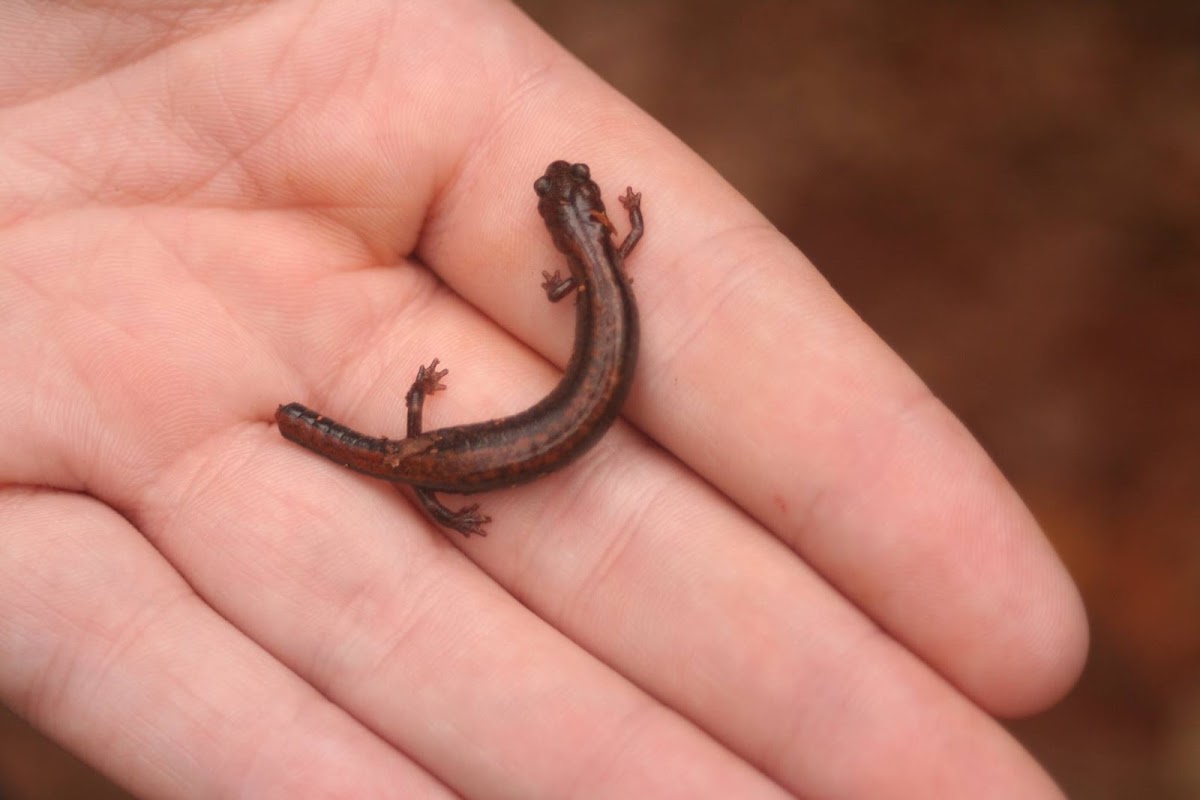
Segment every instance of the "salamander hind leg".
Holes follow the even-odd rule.
[[[478,512],[479,504],[474,504],[463,507],[456,512],[451,510],[439,501],[433,492],[425,489],[414,487],[417,498],[433,519],[442,525],[458,531],[467,536],[474,534],[486,537],[487,533],[482,526],[492,520],[489,516]]]
[[[408,411],[407,420],[407,437],[411,438],[418,435],[422,432],[422,425],[423,403],[425,396],[447,388],[439,381],[448,374],[448,370],[436,370],[439,361],[436,357],[428,367],[423,366],[419,367],[418,373],[406,396],[406,403]]]

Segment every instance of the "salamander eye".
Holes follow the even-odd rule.
[[[590,180],[590,171],[588,166],[583,163],[577,163],[572,165],[571,169],[572,173],[578,180],[583,181]]]
[[[533,187],[539,197],[544,197],[551,191],[551,182],[544,176],[536,180]]]

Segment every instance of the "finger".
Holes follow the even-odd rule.
[[[329,697],[464,795],[563,796],[582,785],[594,796],[783,797],[782,791],[689,723],[652,700],[530,613],[465,559],[409,503],[385,483],[369,481],[295,447],[264,426],[244,427],[168,469],[135,513],[158,545],[214,607]]]
[[[539,615],[667,705],[677,709],[798,796],[884,797],[944,796],[1058,798],[1052,782],[1003,730],[741,513],[680,475],[671,476],[662,456],[625,431],[616,431],[573,471],[512,493],[514,502],[490,501],[498,519],[517,534],[470,543],[470,556]]]
[[[1054,787],[1005,732],[876,627],[793,555],[703,483],[627,429],[618,427],[574,466],[528,486],[482,495],[480,501],[493,519],[488,540],[452,538],[529,609],[660,700],[685,715],[777,781],[801,796],[911,797],[937,786],[979,797],[978,775],[989,773],[994,796],[1055,797]],[[375,349],[387,353],[398,340],[396,360],[417,363],[436,355],[452,368],[447,390],[426,410],[445,419],[478,419],[526,400],[497,397],[496,386],[520,394],[542,395],[554,381],[554,370],[523,361],[518,347],[492,335],[453,298],[434,298],[440,310],[411,312]],[[289,489],[312,492],[306,502],[352,531],[370,530],[374,517],[354,523],[361,510],[343,501],[344,485],[365,484],[368,498],[372,481],[310,456],[311,464]],[[366,430],[384,434],[402,429],[404,412],[396,391],[361,391],[364,377],[352,375],[328,400]],[[860,742],[870,742],[876,758],[849,771],[844,765]],[[429,591],[408,576],[394,579],[419,595]],[[469,575],[437,575],[438,584],[459,584]],[[412,520],[413,509],[397,502],[398,513]],[[446,326],[418,324],[428,316]]]
[[[527,488],[487,496],[488,509],[497,519],[495,535],[510,544],[484,551],[484,564],[531,607],[609,662],[794,788],[825,786],[844,778],[845,743],[863,737],[907,746],[911,781],[894,781],[894,764],[881,758],[876,769],[850,772],[869,796],[881,796],[882,784],[907,791],[937,773],[948,735],[974,758],[957,758],[964,779],[999,763],[1014,769],[1019,780],[1034,783],[1028,763],[1006,751],[1006,739],[976,719],[969,735],[943,723],[963,715],[951,699],[932,700],[929,682],[905,658],[883,647],[865,653],[853,645],[864,638],[864,623],[812,587],[816,580],[807,570],[780,574],[772,556],[744,552],[746,543],[757,541],[738,514],[736,526],[697,482],[647,451],[626,433],[616,432],[576,468]],[[523,361],[519,348],[499,342],[483,350],[473,343],[497,340],[487,327],[446,295],[433,295],[434,308],[416,309],[381,338],[376,357],[387,364],[426,361],[435,345],[462,376],[430,411],[445,418],[476,419],[502,412],[546,391],[555,377],[544,365]],[[134,431],[113,443],[116,453],[139,453],[139,458],[111,459],[95,487],[135,517],[147,506],[173,510],[184,505],[159,487],[159,481],[180,481],[180,464],[224,449],[212,426],[197,423],[200,452],[180,451],[175,443]],[[361,374],[350,373],[330,401],[372,431],[402,430],[401,390],[385,391],[396,375],[371,376],[369,359]],[[258,574],[230,581],[217,561],[212,575],[199,576],[197,564],[176,551],[172,560],[188,566],[188,579],[224,610],[219,594],[268,582]],[[223,488],[237,488],[242,504],[261,505],[263,495],[230,471],[232,486],[220,482],[200,502],[201,508],[216,508]],[[869,686],[854,693],[856,713],[845,713],[846,681],[857,662],[878,667]],[[332,465],[300,452],[291,455],[319,472],[310,480],[293,479],[296,491],[321,493]],[[290,607],[262,624],[282,637],[295,632],[289,619],[308,624],[310,614]],[[585,504],[589,526],[564,541],[553,533],[572,529],[559,504]],[[381,273],[364,292],[385,299],[405,286],[405,275]],[[770,575],[763,608],[748,600],[738,579]],[[934,731],[913,749],[906,735],[913,719]],[[652,547],[621,558],[622,535]],[[362,527],[332,503],[332,513],[352,531]],[[827,629],[829,639],[815,642],[797,632]],[[403,576],[380,580],[388,586],[412,587],[413,581]],[[443,719],[466,707],[461,703],[434,709]],[[429,758],[462,751],[452,743],[434,749]],[[193,534],[185,540],[211,548],[218,540]],[[243,528],[231,522],[220,528],[241,542]],[[542,533],[517,550],[521,529]],[[122,475],[122,463],[145,462],[136,474]],[[621,498],[643,502],[660,497],[645,509],[622,504]],[[371,487],[367,479],[343,474],[338,480]],[[841,722],[838,738],[824,735],[832,720]],[[607,463],[623,479],[595,471]],[[763,676],[767,665],[780,670],[775,681]],[[159,476],[146,498],[146,475]],[[394,732],[401,743],[419,732]],[[327,529],[328,541],[339,544],[343,537]],[[439,776],[461,764],[439,764]],[[419,324],[425,319],[444,321],[444,326]],[[845,659],[822,659],[824,653],[845,655]],[[407,505],[389,512],[415,514]],[[775,636],[787,645],[772,651]],[[779,709],[797,710],[781,720]],[[554,764],[579,766],[559,757]],[[521,739],[540,746],[539,736]],[[796,609],[812,612],[797,620]],[[236,449],[223,457],[242,458]],[[480,782],[496,778],[485,771]],[[360,391],[373,383],[381,390]]]
[[[863,325],[791,246],[726,186],[651,121],[617,101],[589,75],[544,53],[558,67],[490,132],[485,150],[470,160],[470,173],[459,176],[422,245],[421,255],[460,292],[558,361],[565,362],[569,328],[560,320],[532,322],[520,280],[495,280],[492,269],[540,272],[558,257],[545,243],[533,264],[521,253],[538,234],[532,213],[513,231],[495,220],[491,210],[517,180],[504,155],[528,150],[528,131],[541,133],[544,153],[559,141],[588,156],[595,177],[610,190],[632,183],[643,192],[647,234],[629,262],[642,315],[643,351],[629,413],[642,428],[776,533],[885,628],[985,706],[1002,713],[1029,712],[1058,696],[1076,679],[1087,644],[1082,609],[1072,583],[1025,508],[971,437],[905,366]],[[435,235],[470,229],[472,237]]]
[[[273,796],[447,797],[451,794],[420,769],[321,696],[206,607],[127,522],[94,501],[80,496],[8,489],[0,497],[0,677],[0,699],[130,791],[146,797]]]

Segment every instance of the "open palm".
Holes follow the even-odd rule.
[[[655,797],[1054,797],[1057,789],[990,716],[1036,710],[1062,693],[1078,671],[1086,636],[1075,591],[1022,505],[960,425],[844,305],[797,252],[698,159],[504,4],[454,0],[429,4],[285,3],[162,13],[63,5],[0,32],[9,65],[0,86],[0,631],[0,699],[131,790],[146,797],[282,796]],[[629,264],[642,315],[642,352],[627,419],[575,466],[526,487],[481,496],[492,536],[468,540],[433,526],[400,490],[344,470],[283,440],[270,422],[277,403],[301,400],[369,433],[402,435],[405,393],[418,365],[441,358],[449,389],[426,404],[426,428],[495,417],[525,408],[554,385],[574,332],[570,304],[547,304],[538,276],[562,267],[536,213],[532,182],[557,158],[587,162],[611,203],[627,184],[643,193],[647,235]]]

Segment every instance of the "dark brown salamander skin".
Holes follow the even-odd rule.
[[[425,396],[445,387],[440,382],[446,371],[437,371],[437,358],[427,367],[422,366],[406,397],[408,412],[406,439],[365,436],[296,403],[278,407],[275,417],[283,436],[352,469],[372,476],[413,485],[423,506],[440,523],[466,534],[486,534],[481,525],[491,520],[474,505],[453,512],[438,501],[433,492],[472,493],[525,483],[564,466],[592,447],[615,420],[628,393],[636,365],[639,335],[636,307],[623,262],[643,234],[640,195],[630,189],[619,199],[628,212],[632,230],[618,247],[611,240],[616,230],[606,215],[600,192],[585,164],[554,161],[533,185],[539,198],[538,208],[557,248],[567,256],[568,277],[543,272],[543,288],[554,303],[573,293],[576,298],[576,328],[573,351],[561,381],[542,401],[516,415],[478,423],[422,432],[422,409]]]

